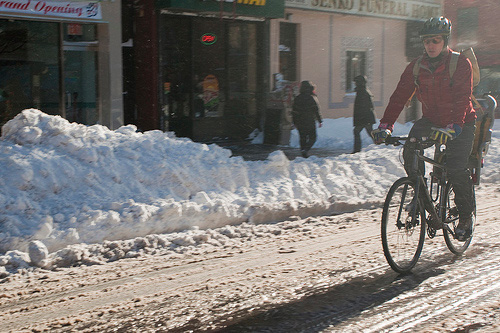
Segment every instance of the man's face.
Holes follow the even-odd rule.
[[[425,37],[423,40],[424,46],[427,53],[430,58],[434,58],[438,56],[441,52],[443,50],[444,44],[444,40],[442,36],[428,36],[430,37]]]

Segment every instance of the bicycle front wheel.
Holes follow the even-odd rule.
[[[423,210],[415,195],[415,184],[407,176],[398,180],[393,184],[388,193],[384,204],[382,216],[381,231],[382,242],[384,254],[388,262],[392,269],[399,273],[407,273],[416,265],[422,250],[425,238],[426,230],[425,210]]]

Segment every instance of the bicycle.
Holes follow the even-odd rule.
[[[430,238],[434,238],[439,230],[443,230],[443,235],[447,246],[451,252],[458,255],[463,253],[470,244],[472,235],[465,241],[458,241],[455,237],[455,231],[458,224],[459,214],[454,202],[454,196],[452,185],[448,180],[446,167],[444,162],[446,147],[429,140],[425,141],[412,138],[410,142],[416,146],[413,162],[414,177],[404,177],[397,180],[391,187],[386,197],[383,208],[381,228],[382,243],[385,257],[392,269],[399,273],[408,273],[416,264],[422,251],[426,234]],[[401,146],[409,137],[388,137],[385,141],[387,145]],[[430,184],[419,164],[432,163],[433,170],[430,174]],[[432,146],[435,146],[434,158],[429,158],[423,154],[423,150]]]

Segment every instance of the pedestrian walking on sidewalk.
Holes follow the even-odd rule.
[[[292,110],[292,116],[293,122],[299,133],[300,141],[300,147],[302,156],[306,158],[309,156],[309,151],[314,144],[317,138],[316,125],[316,120],[321,128],[322,124],[322,120],[319,103],[315,91],[315,85],[308,81],[302,81],[300,87],[299,95],[294,100]]]
[[[366,86],[367,82],[366,77],[362,75],[359,75],[354,78],[356,94],[354,105],[353,122],[354,127],[353,131],[354,135],[354,148],[353,153],[360,152],[362,143],[360,134],[364,128],[372,139],[371,131],[372,132],[375,121],[374,109],[372,99],[373,96]]]

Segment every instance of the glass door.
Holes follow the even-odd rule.
[[[62,88],[65,118],[71,122],[76,122],[87,125],[92,125],[100,122],[100,116],[98,98],[98,51],[97,26],[93,24],[64,23],[62,31],[63,47],[63,75]]]
[[[71,122],[77,122],[82,124],[91,125],[95,124],[99,122],[99,114],[97,104],[97,52],[87,47],[65,47],[63,52],[64,64],[64,95],[66,119]]]
[[[193,42],[192,46],[193,52],[193,86],[196,92],[193,103],[196,117],[222,117],[224,113],[226,98],[225,94],[226,90],[226,76],[227,72],[226,63],[226,46],[225,29],[226,23],[218,19],[212,19],[198,18],[193,20]]]
[[[228,114],[251,115],[255,115],[257,108],[258,72],[258,41],[257,24],[253,22],[239,22],[237,21],[228,23],[228,44],[227,67],[228,93],[228,101],[226,111]]]
[[[161,61],[160,65],[162,76],[162,129],[172,131],[179,137],[190,137],[192,132],[190,97],[192,90],[191,79],[191,19],[187,17],[179,17],[167,15],[163,15],[161,29]]]

